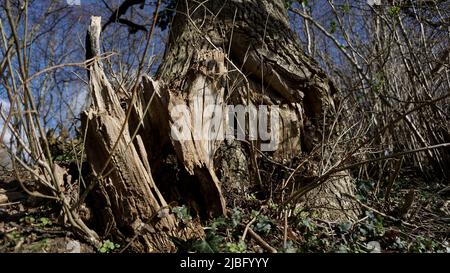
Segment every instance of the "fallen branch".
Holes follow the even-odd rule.
[[[271,253],[277,253],[277,250],[270,245],[256,233],[249,227],[248,230],[248,234],[262,247],[266,250]]]
[[[256,217],[254,217],[245,227],[243,234],[241,238],[241,241],[245,241],[245,238],[250,227],[256,220]]]

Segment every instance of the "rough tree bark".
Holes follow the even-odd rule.
[[[323,130],[323,115],[327,116],[327,122],[333,122],[335,87],[316,62],[305,54],[294,32],[291,30],[285,1],[275,0],[213,1],[198,4],[188,1],[179,1],[177,14],[172,24],[170,39],[162,64],[157,74],[159,81],[165,83],[165,87],[172,96],[179,98],[178,105],[186,102],[191,117],[196,115],[196,106],[200,103],[204,109],[211,104],[221,103],[234,105],[277,106],[280,118],[276,127],[278,137],[277,148],[274,152],[266,153],[279,162],[290,162],[293,158],[307,156],[321,142]],[[198,157],[208,166],[210,156],[214,155],[214,164],[216,171],[220,176],[219,188],[237,191],[236,199],[253,188],[267,185],[257,169],[258,149],[262,147],[262,141],[239,142],[235,141],[215,141],[199,143],[192,140],[197,150],[203,150],[208,157]],[[342,200],[340,192],[352,193],[352,186],[347,173],[341,173],[332,182],[309,194],[304,200],[311,206],[317,207],[328,206],[324,213],[331,218],[352,217],[352,213],[343,214],[337,211],[351,209],[351,204]],[[320,158],[309,162],[303,172],[303,177],[317,177]],[[191,149],[176,149],[179,158],[186,163]],[[204,110],[202,118],[209,121],[216,117]],[[191,173],[199,177],[203,176],[191,168]],[[205,124],[196,129],[204,132]],[[175,121],[183,117],[170,117]],[[180,143],[172,140],[174,147]],[[224,117],[225,124],[231,120]],[[299,186],[306,181],[297,181]],[[206,204],[210,206],[211,202],[207,200]]]
[[[334,87],[315,61],[305,55],[294,33],[290,28],[286,7],[283,0],[212,0],[208,1],[179,1],[164,58],[155,79],[144,76],[128,122],[122,135],[120,129],[126,117],[118,98],[106,77],[98,60],[90,66],[90,83],[93,105],[85,115],[83,124],[87,131],[87,153],[88,159],[97,175],[101,175],[97,192],[100,201],[106,204],[101,221],[104,229],[121,238],[139,234],[140,239],[132,244],[136,250],[156,250],[169,251],[174,248],[167,234],[178,232],[177,223],[171,214],[157,219],[144,233],[141,229],[142,223],[148,223],[166,206],[168,201],[187,202],[203,217],[210,217],[226,214],[226,201],[222,189],[236,189],[241,193],[248,192],[253,186],[264,187],[264,179],[258,171],[258,149],[263,145],[262,141],[248,141],[224,140],[220,136],[221,128],[216,128],[216,119],[223,121],[221,126],[226,127],[235,117],[229,117],[225,111],[225,105],[268,105],[270,109],[277,105],[280,118],[270,133],[278,133],[277,150],[270,153],[274,160],[285,161],[310,153],[321,138],[322,118],[323,112],[332,112]],[[161,161],[165,161],[169,154],[175,154],[180,168],[177,178],[173,180],[161,178]],[[91,43],[94,57],[99,55],[98,37],[100,32],[98,19],[94,19],[90,29]],[[330,192],[351,191],[348,180],[340,180]],[[187,133],[173,130],[186,123],[190,124]],[[137,138],[131,143],[131,136],[140,122]],[[112,153],[111,158],[105,172],[103,166]],[[313,162],[308,172],[314,173],[316,167]],[[150,105],[149,112],[144,111]],[[185,137],[180,140],[180,133]],[[119,144],[114,148],[117,139]]]

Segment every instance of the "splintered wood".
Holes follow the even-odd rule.
[[[104,72],[100,61],[94,60],[89,67],[91,97],[93,98],[91,107],[82,116],[83,127],[87,129],[86,146],[86,151],[88,159],[99,181],[95,192],[103,202],[104,207],[101,212],[101,221],[104,226],[104,232],[110,232],[117,237],[121,238],[139,235],[143,240],[135,240],[132,245],[133,250],[148,251],[174,251],[174,246],[169,236],[176,233],[177,224],[173,215],[168,214],[154,222],[154,215],[158,215],[161,209],[167,207],[167,203],[159,191],[152,177],[150,166],[146,157],[145,148],[141,145],[135,146],[130,134],[129,123],[126,119],[127,115],[121,107],[119,100]],[[99,53],[100,17],[93,17],[88,33],[91,43],[86,46],[91,48],[90,52]],[[141,227],[151,225],[154,232],[143,232]],[[141,143],[138,138],[137,143]]]

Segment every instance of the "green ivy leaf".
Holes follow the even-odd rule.
[[[183,206],[176,207],[172,208],[172,211],[177,217],[179,219],[185,224],[189,223],[192,219],[192,218],[187,207],[183,205]]]
[[[344,234],[348,232],[352,228],[352,224],[349,222],[344,222],[340,224],[339,224],[338,228],[341,233]]]
[[[209,232],[204,240],[200,240],[194,243],[193,245],[193,249],[198,252],[201,253],[216,253],[220,252],[220,245],[223,241],[223,237],[217,235],[211,232],[210,233]]]

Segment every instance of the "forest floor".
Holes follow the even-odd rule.
[[[42,253],[40,252],[59,253],[95,252],[93,247],[80,241],[68,228],[60,224],[60,216],[51,200],[45,200],[30,196],[25,193],[16,179],[13,173],[4,171],[0,175],[0,253],[5,252]],[[25,182],[28,177],[25,175],[22,178]]]
[[[288,217],[284,217],[277,204],[269,200],[260,200],[253,196],[244,196],[239,204],[231,210],[228,218],[221,217],[204,223],[206,235],[204,239],[194,240],[187,242],[175,239],[179,252],[265,252],[264,243],[280,252],[444,252],[450,252],[450,188],[447,183],[433,183],[433,187],[422,178],[417,178],[417,173],[403,172],[394,185],[388,201],[384,198],[385,192],[377,191],[377,181],[356,180],[358,191],[355,202],[359,202],[361,206],[360,220],[353,222],[330,222],[323,220],[313,211],[291,210]],[[0,252],[117,252],[121,250],[120,245],[106,238],[100,248],[96,249],[73,234],[70,229],[62,224],[62,217],[54,202],[35,198],[24,193],[12,173],[2,172],[0,176]],[[181,206],[172,210],[182,224],[193,220],[187,207]],[[247,226],[265,242],[255,241],[253,236],[248,235],[249,231]]]

